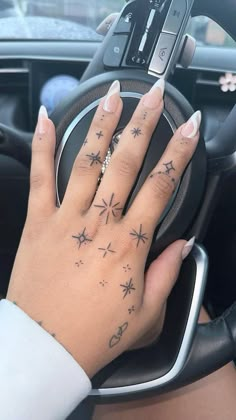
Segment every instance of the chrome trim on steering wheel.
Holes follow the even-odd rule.
[[[201,308],[207,275],[208,263],[208,258],[206,253],[202,247],[196,244],[191,254],[195,260],[196,266],[196,278],[192,301],[184,335],[177,358],[173,366],[169,372],[161,377],[141,384],[129,385],[130,386],[107,388],[93,389],[90,394],[92,396],[111,397],[119,395],[127,396],[133,394],[142,393],[146,391],[158,389],[158,387],[173,381],[180,373],[187,359],[198,320],[199,314]]]

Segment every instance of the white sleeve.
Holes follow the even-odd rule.
[[[1,300],[0,305],[0,419],[5,420],[56,420],[65,419],[88,394],[91,389],[91,383],[85,372],[67,351],[49,334],[19,308],[7,300]]]

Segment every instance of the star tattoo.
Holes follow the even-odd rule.
[[[92,239],[88,237],[88,235],[86,233],[86,228],[84,228],[84,230],[80,233],[77,234],[79,235],[73,235],[72,238],[76,239],[78,243],[79,248],[80,248],[82,244],[86,245],[88,241],[89,242],[92,242]]]
[[[133,283],[132,279],[132,277],[129,281],[124,284],[120,284],[120,285],[123,289],[122,292],[124,293],[123,298],[123,299],[134,290],[136,290]]]
[[[99,140],[101,137],[105,137],[103,135],[103,132],[101,131],[97,133],[96,132],[96,136],[98,137]]]
[[[108,253],[116,253],[116,251],[112,250],[111,247],[111,241],[108,246],[106,247],[108,248],[98,248],[99,250],[104,252],[103,257],[104,259]]]
[[[100,154],[100,150],[96,155],[93,153],[85,155],[89,158],[90,162],[91,160],[90,166],[94,166],[92,165],[95,164],[97,165],[98,163],[102,165],[102,162],[100,158],[101,158]]]
[[[167,163],[162,164],[165,166],[166,169],[165,172],[166,174],[167,172],[168,176],[171,171],[175,171],[175,169],[173,165],[173,161],[171,161]]]
[[[148,239],[147,234],[142,232],[142,225],[141,223],[139,230],[139,232],[138,232],[134,229],[133,228],[131,233],[130,231],[130,235],[133,236],[133,240],[136,240],[137,242],[136,246],[138,249],[138,247],[140,243],[141,242],[145,244]]]
[[[140,128],[134,128],[131,130],[131,134],[132,134],[134,138],[138,137],[143,134],[142,133],[142,132]]]
[[[118,206],[120,205],[120,202],[114,203],[113,204],[114,197],[114,192],[111,196],[110,201],[108,202],[103,199],[102,200],[103,204],[99,205],[94,205],[94,207],[102,209],[99,215],[101,216],[106,213],[106,224],[108,223],[110,215],[112,214],[115,217],[117,217],[119,212],[122,212],[123,208]]]

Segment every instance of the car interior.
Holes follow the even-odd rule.
[[[184,263],[177,283],[168,301],[165,323],[160,339],[148,348],[125,353],[96,375],[91,393],[84,404],[83,419],[91,418],[94,405],[117,401],[127,401],[174,390],[208,375],[236,358],[236,188],[236,27],[235,23],[236,5],[234,0],[131,0],[116,2],[102,13],[102,2],[94,2],[99,23],[105,16],[98,35],[93,30],[80,39],[45,39],[14,37],[0,34],[0,262],[1,271],[0,297],[6,296],[9,279],[26,217],[28,196],[32,138],[40,105],[45,105],[56,127],[57,138],[55,160],[57,204],[62,202],[74,160],[83,143],[99,102],[113,81],[119,78],[124,108],[120,121],[112,139],[109,152],[111,156],[140,98],[146,93],[159,77],[166,80],[165,109],[153,136],[141,170],[126,205],[126,211],[150,172],[156,164],[176,129],[190,117],[194,110],[200,109],[202,113],[201,139],[195,154],[187,168],[157,228],[147,262],[147,267],[165,247],[178,238],[188,239],[195,235],[196,244],[191,254]],[[0,21],[15,22],[11,1],[5,1],[0,12]],[[18,1],[25,13],[41,13],[36,2]],[[203,304],[213,321],[203,324],[198,323],[199,311]],[[187,33],[195,22],[201,22],[196,28],[196,39]],[[212,36],[221,41],[227,39],[226,45],[210,45]],[[73,1],[74,7],[79,8],[83,1]],[[69,419],[79,418],[80,408]],[[209,33],[209,21],[213,31]],[[108,165],[104,162],[103,173]]]

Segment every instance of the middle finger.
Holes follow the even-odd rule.
[[[153,86],[149,92],[142,97],[129,123],[123,132],[118,146],[113,154],[108,168],[103,178],[100,186],[97,192],[92,206],[90,210],[95,216],[100,217],[105,224],[121,218],[122,212],[133,185],[140,169],[154,130],[158,122],[163,110],[164,81],[160,79]]]

